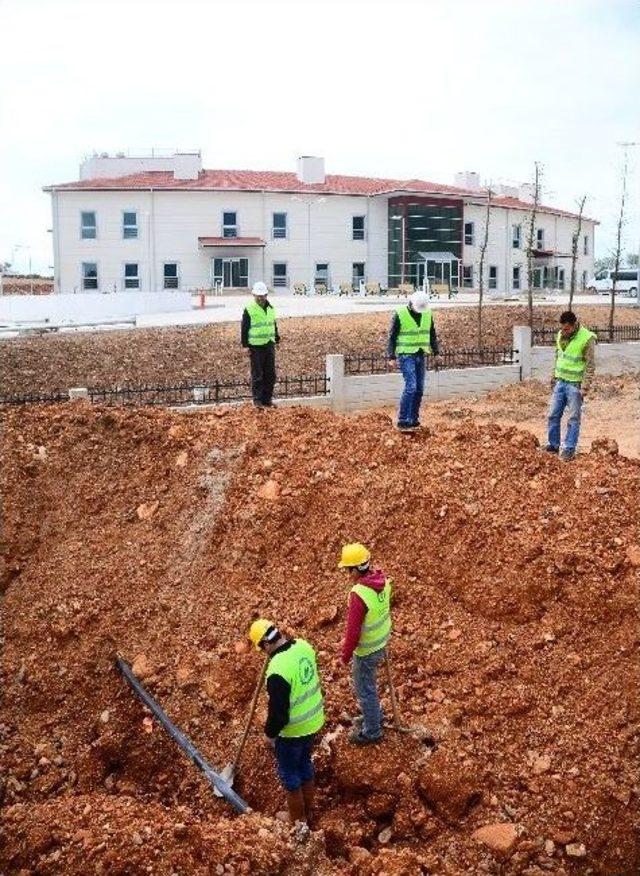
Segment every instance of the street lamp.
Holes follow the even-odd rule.
[[[291,199],[295,201],[299,201],[307,205],[308,216],[307,229],[307,253],[309,276],[310,283],[309,288],[309,292],[315,285],[315,273],[312,268],[311,251],[311,209],[312,205],[316,205],[325,201],[326,197],[321,197],[313,199],[307,199],[294,195]]]
[[[404,284],[405,280],[406,245],[405,226],[406,217],[404,212],[401,214],[391,216],[392,220],[401,220],[401,238],[402,236],[401,245],[401,284]]]
[[[638,274],[636,282],[636,300],[635,302],[636,306],[640,306],[640,243],[639,241],[638,250],[638,255],[637,266]],[[624,150],[626,156],[626,152],[629,147],[640,147],[640,141],[629,141],[618,143]]]

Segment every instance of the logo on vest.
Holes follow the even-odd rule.
[[[314,671],[312,662],[306,657],[302,657],[299,661],[299,676],[300,682],[304,685],[308,684],[313,677]]]
[[[383,603],[385,602],[385,598],[386,598],[384,590],[377,593],[377,596],[378,602]]]

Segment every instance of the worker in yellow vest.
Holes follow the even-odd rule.
[[[377,690],[377,677],[378,667],[386,655],[386,648],[391,632],[391,619],[390,606],[392,583],[380,570],[372,569],[370,551],[361,543],[346,544],[342,549],[339,567],[348,571],[352,585],[349,597],[347,623],[342,648],[342,662],[347,666],[352,659],[352,676],[354,689],[362,714],[361,720],[356,719],[356,729],[349,735],[349,742],[358,745],[378,743],[383,737],[383,717]]]
[[[311,756],[316,734],[324,724],[324,705],[314,648],[305,640],[287,638],[270,620],[258,619],[252,623],[248,635],[257,650],[262,650],[269,658],[266,674],[266,683],[269,703],[267,719],[264,730],[267,743],[275,752],[278,774],[286,793],[290,821],[308,823],[311,816],[315,792],[313,763]]]
[[[557,334],[554,367],[551,383],[553,389],[548,419],[548,439],[546,449],[548,453],[560,453],[560,459],[571,460],[575,457],[579,436],[582,406],[585,396],[589,389],[595,372],[595,351],[596,335],[585,327],[581,326],[575,314],[570,311],[564,311],[560,318],[560,329]],[[561,450],[561,419],[566,408],[569,413],[564,444]]]
[[[438,355],[438,343],[428,296],[425,292],[418,290],[411,294],[408,304],[397,309],[393,316],[389,335],[387,355],[390,361],[397,362],[404,378],[404,389],[400,400],[397,423],[398,431],[412,431],[420,428],[419,415],[421,403],[425,387],[425,356],[431,354]]]
[[[276,379],[275,356],[275,348],[280,342],[275,310],[268,300],[268,288],[264,282],[258,281],[252,287],[253,300],[243,311],[241,326],[241,344],[249,351],[250,359],[253,405],[259,408],[273,407],[273,393]]]

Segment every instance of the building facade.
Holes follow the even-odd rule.
[[[422,284],[425,278],[457,288],[476,289],[486,219],[487,193],[474,173],[458,174],[452,186],[423,181],[325,175],[323,158],[300,157],[296,173],[203,170],[199,153],[157,157],[95,156],[82,163],[79,181],[45,187],[52,199],[55,288],[57,292],[181,289],[244,289],[260,278],[276,289],[303,282],[307,287],[321,283],[334,287],[341,283],[379,282],[383,288],[405,283]],[[527,289],[527,252],[532,202],[527,186],[518,188],[499,187],[492,195],[485,265],[485,288],[489,294],[507,294]],[[566,289],[570,281],[572,241],[577,229],[576,215],[547,206],[538,207],[534,230],[534,287]],[[594,220],[584,218],[578,243],[577,284],[580,289],[593,272]]]

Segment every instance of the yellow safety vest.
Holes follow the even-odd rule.
[[[279,735],[286,738],[302,737],[315,733],[323,726],[325,720],[324,715],[323,697],[317,668],[315,652],[311,645],[303,639],[296,639],[289,648],[272,656],[267,667],[266,678],[276,674],[282,677],[290,686],[289,718],[288,724],[281,730]]]
[[[431,352],[430,341],[430,335],[432,320],[432,314],[431,309],[419,314],[419,323],[415,321],[407,306],[402,306],[396,311],[400,324],[400,330],[397,338],[395,350],[395,355],[408,354],[413,354],[422,349],[426,354]]]
[[[375,652],[385,647],[390,637],[392,627],[390,609],[390,603],[392,588],[392,580],[388,578],[382,591],[378,592],[367,586],[360,584],[355,584],[350,591],[359,596],[365,604],[367,609],[360,636],[355,652],[356,656],[365,656]]]
[[[581,383],[586,366],[585,350],[587,345],[597,335],[586,328],[581,326],[574,336],[568,342],[564,348],[561,346],[562,332],[558,331],[556,339],[556,350],[557,350],[554,378],[575,383]]]
[[[248,336],[248,342],[250,346],[260,346],[265,345],[271,342],[275,343],[276,338],[275,329],[275,310],[270,304],[264,309],[254,301],[246,309],[250,318],[250,324]]]

